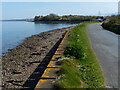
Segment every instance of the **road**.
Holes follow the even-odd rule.
[[[106,30],[105,30],[101,27],[101,23],[97,23],[93,24],[90,24],[88,27],[88,33],[91,43],[92,47],[95,52],[98,59],[105,78],[105,83],[108,88],[110,87],[111,88],[118,88],[118,35],[115,34]]]

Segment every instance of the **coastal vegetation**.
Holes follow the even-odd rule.
[[[120,34],[120,15],[115,15],[106,17],[107,18],[102,25],[103,28],[108,30],[117,34]]]
[[[69,35],[69,36],[66,49],[65,48],[64,54],[65,58],[62,60],[60,62],[62,66],[62,69],[59,71],[62,73],[59,80],[58,81],[58,85],[62,88],[104,88],[104,80],[101,69],[99,65],[98,61],[92,49],[88,38],[87,29],[87,25],[95,22],[86,22],[88,23],[83,23],[76,26],[70,30]]]
[[[67,21],[71,22],[80,21],[78,22],[85,21],[93,21],[97,19],[98,18],[100,17],[98,16],[87,16],[73,15],[69,15],[59,16],[55,14],[48,14],[50,15],[42,16],[35,16],[34,19],[35,22],[44,21]]]

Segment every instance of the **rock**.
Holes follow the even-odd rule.
[[[13,59],[8,59],[11,61],[13,61]]]
[[[34,52],[30,55],[42,55],[40,54],[42,53]]]
[[[29,56],[29,58],[32,58],[32,56]]]
[[[9,81],[5,81],[11,83],[15,80],[7,80]]]
[[[42,48],[47,48],[47,46],[43,46]]]
[[[36,63],[40,63],[40,61],[33,61],[28,63],[31,63],[29,64]]]
[[[28,62],[24,62],[22,66],[23,67],[29,66],[33,63]]]
[[[23,74],[19,71],[17,71],[15,70],[10,73],[12,74]]]
[[[24,81],[22,80],[16,80],[13,82],[18,83],[20,83]]]
[[[8,49],[8,51],[12,51],[14,49]]]

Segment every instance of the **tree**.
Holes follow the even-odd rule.
[[[48,15],[44,17],[43,16],[43,20],[48,21],[52,21],[59,20],[60,17],[58,15],[54,14],[50,14]]]

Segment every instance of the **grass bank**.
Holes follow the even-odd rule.
[[[106,22],[108,23],[103,23],[101,26],[105,29],[112,32],[120,35],[120,25],[117,25],[113,22]]]
[[[87,25],[92,23],[94,22],[88,22],[86,23],[80,24],[71,29],[71,31],[69,33],[69,38],[67,44],[67,46],[64,52],[65,57],[67,57],[60,61],[62,65],[62,68],[60,72],[62,73],[59,80],[58,81],[59,86],[62,88],[104,88],[104,80],[101,69],[99,65],[98,61],[92,49],[91,48],[90,43],[88,38],[87,29]]]
[[[115,33],[120,35],[120,15],[114,15],[112,16],[108,16],[107,18],[102,25],[103,28],[107,30]]]

